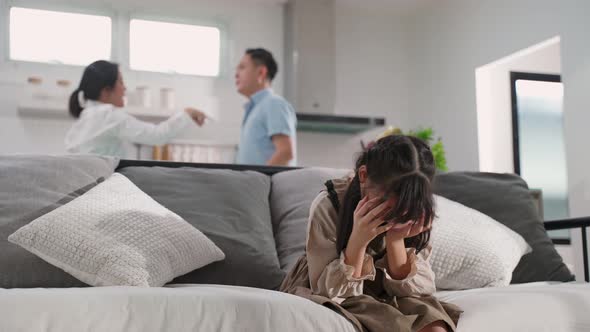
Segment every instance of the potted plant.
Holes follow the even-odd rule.
[[[415,130],[411,130],[405,133],[399,128],[390,126],[382,133],[375,139],[378,140],[383,137],[390,135],[407,135],[416,137],[422,139],[430,145],[434,158],[437,169],[441,171],[447,171],[448,169],[446,162],[445,151],[440,137],[434,139],[434,132],[432,128],[419,128]],[[372,141],[366,144],[361,140],[361,145],[363,149],[370,148],[376,141]]]

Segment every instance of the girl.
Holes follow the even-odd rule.
[[[180,133],[194,122],[200,126],[204,123],[205,115],[196,109],[187,108],[171,117],[167,120],[156,125],[141,121],[123,111],[115,110],[124,106],[125,86],[117,64],[101,60],[90,64],[84,71],[79,88],[72,93],[69,103],[69,111],[72,116],[79,119],[68,132],[65,141],[67,151],[71,153],[91,153],[126,158],[126,144],[133,143],[152,145],[163,145]]]
[[[432,332],[454,331],[461,311],[453,305],[440,302],[432,295],[435,291],[434,276],[429,263],[431,249],[429,242],[431,224],[434,216],[433,196],[430,185],[435,172],[434,158],[428,145],[419,139],[407,136],[392,135],[382,138],[360,156],[357,161],[354,176],[326,182],[327,190],[320,193],[311,206],[306,247],[306,253],[287,277],[281,286],[282,291],[306,297],[317,303],[328,306],[346,317],[361,331],[409,331]]]

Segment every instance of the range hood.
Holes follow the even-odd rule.
[[[288,0],[285,7],[285,96],[296,109],[298,122],[297,131],[303,131],[354,134],[385,125],[385,118],[371,117],[344,116],[336,114],[335,88],[336,84],[335,61],[336,56],[334,22],[335,0]]]
[[[343,116],[323,114],[297,113],[297,131],[332,133],[355,134],[386,125],[385,124],[385,118],[373,117],[363,117]]]

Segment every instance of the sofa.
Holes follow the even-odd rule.
[[[346,175],[348,170],[317,168],[291,168],[122,160],[93,156],[0,156],[0,321],[0,331],[327,331],[355,331],[345,317],[305,299],[276,291],[286,274],[304,252],[309,210],[312,201],[322,188],[325,180]],[[224,252],[225,258],[179,276],[160,287],[107,286],[92,287],[21,247],[6,240],[10,235],[31,222],[78,199],[110,177],[114,171],[123,175],[146,194],[202,232]],[[590,305],[590,287],[582,280],[576,282],[546,234],[546,229],[583,228],[589,225],[587,218],[543,223],[526,183],[516,175],[469,172],[450,172],[436,175],[434,186],[436,194],[485,214],[522,236],[530,248],[513,269],[509,285],[466,289],[440,289],[435,295],[442,300],[459,305],[464,310],[457,331],[590,331],[590,318],[586,312]]]

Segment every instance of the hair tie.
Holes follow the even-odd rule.
[[[80,89],[79,90],[77,96],[78,102],[81,108],[85,108],[86,106],[86,99],[84,95],[84,91]]]

